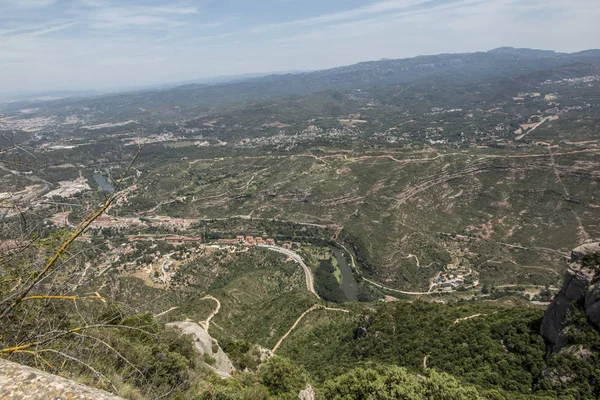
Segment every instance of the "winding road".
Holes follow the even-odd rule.
[[[320,299],[319,295],[316,292],[314,286],[314,277],[311,270],[306,265],[302,259],[298,254],[291,250],[287,249],[274,245],[263,245],[261,244],[256,247],[265,248],[269,250],[284,254],[290,257],[294,261],[299,264],[300,264],[304,271],[305,275],[307,289]]]
[[[211,295],[208,295],[204,297],[200,300],[212,300],[216,302],[217,306],[213,312],[208,316],[206,320],[202,321],[199,322],[199,324],[202,328],[208,332],[210,324],[211,319],[216,315],[217,315],[220,310],[221,306],[221,304],[219,300]]]

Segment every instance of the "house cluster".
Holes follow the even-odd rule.
[[[449,273],[442,274],[436,279],[432,282],[440,287],[442,291],[451,291],[456,289],[464,284],[464,280],[463,275],[459,274],[456,275]]]
[[[202,244],[199,243],[203,242],[202,241],[202,238],[196,237],[174,236],[169,236],[164,239],[169,243],[173,245],[178,246],[183,245],[187,243],[194,243],[200,244],[201,249],[202,248],[206,247]]]
[[[118,217],[110,216],[105,214],[96,219],[89,229],[116,228],[140,228],[149,226],[170,229],[173,231],[174,229],[185,230],[193,224],[194,220],[190,219],[177,218],[173,218],[165,216],[158,216],[146,218],[130,217]],[[54,224],[60,224],[61,222],[59,213],[57,215],[58,220]]]
[[[165,216],[155,216],[147,219],[150,221],[150,226],[157,227],[186,229],[190,227],[195,221],[194,219],[176,218]],[[186,198],[178,197],[174,202],[181,202]]]
[[[90,225],[89,229],[117,228],[139,228],[148,226],[137,217],[115,217],[104,214],[99,217]]]
[[[235,246],[240,245],[246,247],[251,247],[257,245],[275,245],[275,240],[271,238],[264,239],[261,237],[247,236],[239,235],[234,239],[218,239],[217,243],[221,245],[226,245]]]
[[[200,237],[191,237],[178,235],[164,236],[160,236],[157,235],[153,236],[132,236],[127,239],[129,242],[148,241],[152,242],[161,241],[165,241],[170,244],[177,246],[183,245],[189,243],[195,244],[199,244],[199,248],[204,249],[205,245],[200,243],[204,240]]]

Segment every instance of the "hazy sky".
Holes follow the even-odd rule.
[[[0,0],[0,92],[95,89],[106,90],[223,75],[275,71],[318,69],[383,58],[398,58],[446,52],[482,51],[502,46],[541,48],[568,52],[600,47],[600,0],[249,0],[188,0],[176,1],[154,0]]]

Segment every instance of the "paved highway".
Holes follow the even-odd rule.
[[[305,275],[307,289],[318,297],[320,298],[316,292],[314,286],[314,278],[311,270],[306,265],[302,259],[298,254],[291,250],[283,248],[279,246],[273,245],[262,245],[262,244],[257,247],[265,248],[269,250],[281,253],[289,256],[292,260],[301,265],[304,271]]]

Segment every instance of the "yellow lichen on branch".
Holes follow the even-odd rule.
[[[70,300],[74,301],[81,300],[99,300],[103,302],[107,302],[104,298],[97,293],[94,295],[81,297],[75,296],[57,295],[53,296],[47,295],[37,295],[25,297],[20,301],[35,300],[39,299],[58,300]]]
[[[62,331],[56,331],[54,336],[52,336],[42,341],[37,341],[17,346],[0,349],[0,353],[8,353],[21,352],[26,349],[33,347],[42,346],[46,345],[59,338],[72,334],[76,334],[81,331],[93,329],[113,328],[132,329],[137,330],[144,331],[136,327],[121,325],[94,324],[81,327],[76,327],[68,330]],[[49,351],[51,349],[46,349],[44,350],[36,350],[36,352]]]
[[[26,352],[26,350],[24,350],[38,345],[42,343],[40,342],[34,342],[26,344],[23,345],[0,349],[0,353],[9,353],[22,352]]]

